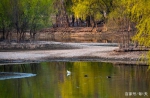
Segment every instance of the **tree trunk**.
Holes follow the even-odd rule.
[[[5,27],[3,27],[3,30],[2,33],[3,31],[2,40],[5,40]]]
[[[90,19],[91,21],[92,30],[91,30],[92,32],[95,27],[95,20],[93,16],[92,15]]]
[[[90,27],[90,16],[87,16],[86,19],[86,26],[89,27]]]
[[[73,14],[72,17],[72,27],[74,27],[75,18]]]

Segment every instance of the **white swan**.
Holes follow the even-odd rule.
[[[71,72],[67,70],[67,76],[71,75]]]

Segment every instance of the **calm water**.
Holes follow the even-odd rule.
[[[0,77],[4,80],[0,80],[0,98],[126,98],[130,96],[130,98],[149,98],[150,96],[150,72],[146,69],[148,69],[148,66],[126,65],[114,65],[110,63],[92,62],[42,62],[44,63],[32,64],[21,64],[23,65],[18,64],[14,65],[0,66],[0,72],[15,72],[20,73],[33,74],[33,76],[29,77],[13,78],[14,75],[7,74],[3,76],[1,74]],[[10,78],[3,79],[9,76]]]

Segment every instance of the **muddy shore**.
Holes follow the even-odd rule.
[[[12,48],[15,47],[17,43],[12,43],[10,44],[7,50],[6,48],[2,49],[2,44],[1,42],[0,57],[0,63],[1,65],[5,63],[15,63],[34,62],[53,61],[92,61],[109,62],[123,64],[121,63],[130,64],[141,64],[146,65],[146,61],[141,61],[141,59],[146,59],[146,52],[141,51],[127,52],[116,52],[113,50],[118,49],[117,43],[69,43],[55,42],[51,42],[39,41],[41,42],[31,43],[21,44],[21,47],[28,47],[33,45],[34,47],[28,49],[24,48],[20,49],[21,48],[15,49]]]

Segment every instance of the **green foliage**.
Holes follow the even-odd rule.
[[[11,7],[9,7],[10,2],[8,1],[10,0],[2,0],[0,3],[0,28],[4,28],[5,26],[5,28],[9,27],[11,23],[10,16],[11,15],[10,12],[12,11]]]
[[[17,32],[21,33],[27,31],[25,30],[30,30],[35,32],[38,29],[43,28],[47,26],[49,26],[50,22],[50,15],[52,11],[52,8],[53,0],[12,0],[1,0],[0,5],[0,29],[4,28],[7,29],[10,27],[17,30]]]
[[[149,41],[150,35],[150,17],[149,19],[150,11],[149,7],[150,5],[150,1],[148,0],[122,0],[121,3],[125,5],[124,13],[130,17],[128,18],[132,19],[130,20],[136,23],[137,33],[133,38],[133,40],[138,41],[140,45],[149,46],[150,46],[150,39]]]

